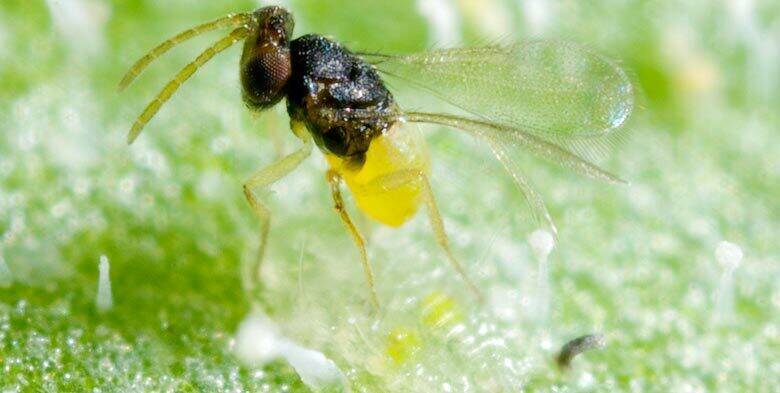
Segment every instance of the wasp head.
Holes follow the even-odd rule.
[[[252,15],[252,32],[245,41],[240,66],[240,74],[244,101],[253,109],[264,109],[274,105],[285,96],[285,88],[292,71],[289,46],[294,26],[293,16],[286,10],[280,7],[271,6],[258,9]]]

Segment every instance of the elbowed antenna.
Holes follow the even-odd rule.
[[[201,66],[207,62],[217,54],[233,45],[237,42],[244,39],[251,33],[252,29],[247,26],[242,26],[234,30],[227,36],[223,38],[204,51],[192,62],[183,67],[171,81],[166,84],[166,85],[148,105],[142,113],[138,116],[129,133],[127,139],[128,144],[132,144],[147,123],[159,110],[164,103],[177,91],[179,87],[195,73]]]
[[[225,27],[236,27],[249,24],[252,20],[252,13],[240,13],[236,14],[230,14],[221,18],[190,28],[163,42],[154,48],[142,57],[128,70],[119,83],[119,91],[124,90],[149,64],[172,48],[180,43],[206,32]]]

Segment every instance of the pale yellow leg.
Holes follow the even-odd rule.
[[[283,140],[282,135],[279,131],[278,125],[280,116],[276,110],[269,110],[265,115],[265,120],[266,126],[268,130],[270,139],[273,145],[275,157],[277,158],[283,157],[284,151],[284,144]]]
[[[261,111],[256,111],[250,112],[252,119],[261,124],[266,133],[267,133],[273,147],[274,159],[275,160],[281,159],[284,155],[284,146],[283,133],[280,131],[279,122],[281,115],[274,107],[273,109]]]
[[[312,148],[311,140],[307,135],[300,133],[304,145],[296,151],[276,162],[252,174],[243,186],[244,193],[249,204],[255,214],[261,221],[260,239],[257,260],[243,265],[242,279],[245,291],[252,297],[257,288],[261,264],[264,256],[270,221],[270,211],[254,194],[255,189],[268,186],[284,177],[294,170],[302,161],[310,155]]]
[[[473,282],[470,280],[458,259],[454,255],[451,249],[442,218],[437,206],[434,195],[426,174],[418,170],[402,170],[377,178],[366,185],[367,188],[383,190],[388,191],[405,185],[411,183],[417,183],[421,190],[423,199],[429,219],[436,241],[443,250],[449,262],[471,290],[480,301],[483,299],[481,293]]]
[[[340,188],[341,177],[335,171],[329,170],[326,175],[331,191],[334,202],[334,207],[345,226],[352,236],[360,254],[365,276],[371,295],[371,300],[377,312],[379,313],[380,307],[375,287],[373,273],[367,255],[365,244],[365,240],[353,223],[348,213],[345,208]]]
[[[354,220],[358,223],[358,226],[362,228],[362,233],[367,243],[370,243],[375,231],[375,226],[373,221],[362,211],[358,211],[358,213]]]

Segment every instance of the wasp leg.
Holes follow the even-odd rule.
[[[328,170],[326,176],[330,187],[335,209],[336,210],[345,226],[352,236],[359,251],[366,279],[371,295],[371,301],[377,312],[381,311],[375,287],[373,273],[367,255],[365,247],[365,240],[353,223],[348,213],[345,208],[340,188],[341,177],[334,170]]]
[[[449,262],[455,270],[479,300],[483,301],[483,296],[476,286],[469,278],[462,265],[452,252],[442,217],[438,209],[432,189],[426,174],[418,170],[402,170],[382,176],[372,181],[365,186],[368,188],[384,190],[385,191],[400,187],[410,183],[416,183],[422,191],[421,195],[425,204],[430,224],[432,228],[437,243],[443,250]]]
[[[499,161],[512,178],[513,182],[525,199],[537,224],[542,225],[546,224],[555,238],[557,239],[557,229],[547,209],[543,199],[534,189],[519,170],[519,167],[510,154],[508,154],[506,147],[494,138],[487,138],[490,146],[494,154]]]
[[[243,186],[245,196],[254,213],[261,221],[260,239],[257,260],[243,264],[242,278],[245,291],[250,295],[250,299],[254,299],[254,295],[257,287],[260,268],[263,259],[269,230],[270,218],[270,211],[254,194],[255,189],[269,186],[292,172],[305,159],[310,155],[312,148],[311,139],[303,133],[295,132],[303,140],[303,145],[297,150],[274,163],[252,174]],[[293,125],[294,133],[299,125]]]
[[[266,116],[266,123],[270,138],[273,146],[275,159],[279,159],[284,156],[284,141],[282,135],[279,130],[278,124],[279,120],[279,115],[275,112],[268,111],[270,112]]]
[[[253,119],[262,124],[262,127],[267,130],[273,148],[275,160],[281,159],[284,155],[284,143],[283,134],[280,130],[279,124],[282,116],[276,108],[274,108],[261,112],[252,111]]]

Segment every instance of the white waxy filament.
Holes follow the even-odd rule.
[[[109,270],[110,266],[109,261],[107,256],[101,254],[99,262],[99,278],[96,302],[96,307],[99,312],[105,312],[111,309],[113,305],[113,301]]]

